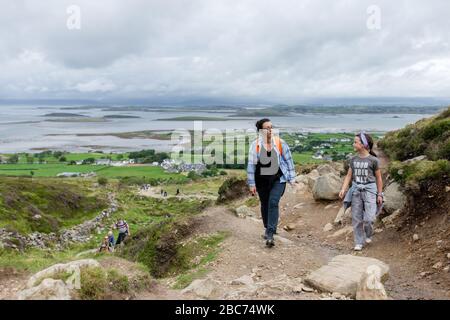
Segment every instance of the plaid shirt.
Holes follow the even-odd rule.
[[[278,160],[281,170],[283,174],[280,178],[280,182],[283,183],[285,182],[294,183],[296,174],[294,165],[291,153],[288,145],[285,141],[281,139],[282,153],[281,157],[278,148],[272,137],[272,145],[278,156]],[[251,145],[249,150],[247,170],[247,181],[249,186],[255,186],[255,177],[256,165],[259,159],[259,155],[256,151],[257,141],[261,146],[262,140],[261,136],[259,139],[254,141]]]

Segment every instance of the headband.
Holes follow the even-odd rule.
[[[361,141],[365,148],[368,149],[369,149],[369,144],[368,142],[365,134],[364,131],[361,131],[360,134]]]

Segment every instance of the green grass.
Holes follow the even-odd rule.
[[[404,160],[422,155],[426,155],[429,160],[445,159],[450,160],[450,107],[440,114],[431,118],[423,119],[400,130],[390,132],[380,141],[379,145],[392,160],[404,161]]]
[[[300,164],[298,165],[305,164],[310,164],[323,163],[326,161],[319,159],[314,159],[311,157],[315,154],[311,152],[305,152],[303,153],[292,153],[292,157],[294,162],[294,164]]]
[[[33,177],[56,177],[57,173],[68,172],[75,172],[86,173],[103,169],[103,166],[85,165],[79,165],[53,164],[0,164],[0,175],[9,176],[31,176],[31,171],[35,172],[34,173]]]
[[[219,245],[230,235],[225,232],[217,232],[219,233],[196,239],[179,248],[178,253],[178,263],[172,267],[171,273],[174,274],[181,273],[177,278],[175,283],[173,286],[174,289],[182,289],[189,285],[192,281],[205,275],[209,270],[205,266],[216,259],[220,249]],[[193,258],[197,256],[201,257],[197,261]]]
[[[89,153],[65,153],[62,155],[66,158],[67,162],[74,161],[81,161],[88,158],[101,159],[105,159],[109,157],[114,161],[118,160],[119,154],[114,154],[95,152]],[[42,159],[48,163],[46,164],[63,164],[56,158],[52,156],[47,156]],[[25,153],[19,153],[19,164],[27,164],[27,159]],[[128,159],[128,153],[122,153],[123,160]],[[2,156],[7,158],[13,154],[1,154]],[[38,162],[38,158],[34,156],[34,162]],[[33,154],[29,152],[28,156],[33,156]]]
[[[94,165],[78,165],[56,164],[0,164],[0,175],[7,176],[31,176],[31,171],[35,172],[34,173],[33,177],[56,177],[57,174],[65,172],[77,172],[82,173],[95,172],[100,177],[112,178],[129,177],[144,177],[158,179],[170,179],[170,178],[181,181],[186,181],[187,179],[184,175],[173,173],[166,173],[163,168],[150,166],[128,166],[118,167]]]
[[[411,186],[419,183],[426,180],[436,180],[441,178],[450,177],[450,161],[441,159],[436,161],[420,161],[413,163],[409,164],[396,161],[392,162],[389,168],[389,172],[392,177],[403,185],[407,185]]]
[[[69,227],[91,218],[96,215],[107,206],[105,189],[95,189],[91,187],[89,182],[81,180],[64,181],[57,179],[38,178],[40,179],[18,178],[7,177],[0,179],[0,226],[23,233],[29,233],[34,231],[38,231],[46,233],[53,232],[57,232],[62,228]],[[40,219],[33,219],[37,215],[41,215]]]
[[[33,248],[28,249],[22,252],[18,252],[14,250],[0,249],[0,268],[12,268],[19,271],[30,273],[35,273],[57,263],[65,263],[70,261],[77,260],[76,254],[82,251],[95,248],[97,244],[94,240],[89,242],[81,244],[76,244],[71,246],[65,250],[60,251],[50,250],[49,251]],[[88,254],[83,256],[83,258],[92,258],[96,257],[96,254]]]

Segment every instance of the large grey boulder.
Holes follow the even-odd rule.
[[[219,282],[209,278],[204,279],[199,279],[195,280],[186,288],[181,291],[182,294],[191,293],[201,298],[208,299],[216,299],[220,297],[223,293],[222,287],[223,285]]]
[[[27,283],[27,287],[30,288],[34,287],[39,280],[46,278],[50,278],[58,273],[70,273],[77,272],[82,267],[100,267],[100,263],[93,259],[84,259],[82,260],[78,260],[74,261],[64,264],[57,264],[43,270],[35,274],[29,279]]]
[[[328,164],[324,164],[317,167],[317,170],[320,176],[325,175],[331,173],[338,175],[339,175],[339,172],[332,167],[332,166]]]
[[[307,182],[308,187],[312,190],[317,179],[320,176],[318,171],[315,169],[306,175],[308,181]]]
[[[339,193],[343,182],[340,177],[332,173],[330,173],[322,176],[319,176],[314,184],[313,191],[312,189],[313,196],[315,200],[335,200],[339,199]]]
[[[349,255],[340,255],[335,257],[327,264],[309,274],[305,281],[306,284],[321,291],[330,293],[337,292],[341,294],[355,298],[356,297],[357,289],[363,274],[365,274],[369,267],[372,268],[378,267],[380,270],[380,281],[385,282],[389,276],[389,266],[380,260],[372,258]]]
[[[394,182],[387,186],[387,187],[384,192],[384,208],[387,213],[393,213],[394,211],[403,209],[406,203],[407,199],[404,193],[400,190],[400,186],[398,183]]]
[[[31,288],[20,291],[16,297],[20,300],[71,300],[70,290],[62,280],[44,279],[39,285]]]

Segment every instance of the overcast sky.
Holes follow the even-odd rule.
[[[177,0],[150,1],[96,0],[12,1],[0,0],[0,98],[46,99],[149,99],[153,101],[176,99],[213,99],[227,101],[269,101],[283,103],[294,103],[308,97],[450,97],[450,2],[446,0],[407,0],[399,1],[331,0],[327,1],[279,0]],[[80,29],[69,29],[66,22],[72,16],[65,11],[72,3],[80,7]],[[380,7],[380,28],[376,29],[376,12],[366,13],[370,4]]]

